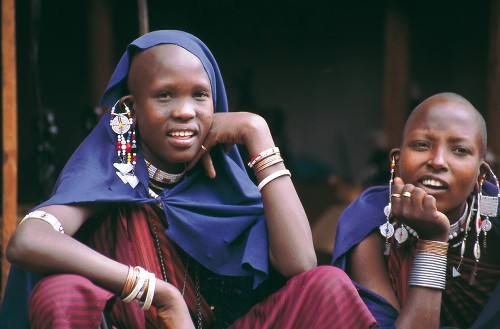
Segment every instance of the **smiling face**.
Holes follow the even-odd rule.
[[[444,95],[430,98],[417,107],[408,120],[403,133],[403,139],[399,154],[397,173],[405,183],[411,183],[435,197],[438,210],[446,214],[452,223],[459,218],[463,211],[466,200],[475,187],[484,156],[483,129],[479,115],[470,103],[461,98]]]
[[[184,168],[184,164],[190,161],[200,149],[203,141],[210,129],[214,110],[210,80],[200,60],[185,49],[175,45],[168,44],[155,46],[139,53],[133,58],[128,77],[128,85],[131,95],[126,97],[136,121],[136,129],[138,136],[139,147],[145,158],[159,168],[170,173],[181,172]]]

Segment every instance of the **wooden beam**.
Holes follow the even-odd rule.
[[[490,150],[496,158],[496,161],[493,165],[493,169],[498,177],[500,169],[500,131],[497,126],[500,122],[500,39],[500,0],[490,0],[490,9],[489,54],[489,65],[488,70],[489,74],[488,79],[488,99],[487,112],[485,116],[488,132],[488,142]]]
[[[409,67],[409,28],[408,15],[403,1],[393,0],[386,1],[385,36],[384,72],[383,81],[383,98],[384,131],[386,135],[389,148],[398,147],[399,145],[401,132],[408,113]]]
[[[5,257],[6,245],[16,226],[17,222],[17,198],[18,194],[17,185],[17,159],[18,155],[17,144],[17,83],[16,60],[16,33],[15,10],[15,0],[2,0],[2,99],[2,126],[3,168],[2,204],[3,208],[2,221],[2,259],[1,293],[3,297],[6,282],[10,266]]]

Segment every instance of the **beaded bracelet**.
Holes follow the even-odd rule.
[[[418,253],[430,253],[445,256],[447,255],[448,247],[448,242],[437,241],[427,240],[419,240],[417,244],[416,251]]]
[[[273,165],[278,163],[283,162],[283,158],[281,157],[279,153],[277,153],[265,158],[264,158],[255,164],[254,169],[254,173],[256,174],[261,171]]]
[[[259,161],[266,157],[280,152],[278,147],[272,147],[261,152],[252,158],[248,163],[249,168],[251,168]]]
[[[262,180],[258,185],[259,192],[260,191],[261,191],[263,187],[273,180],[277,178],[282,176],[287,175],[290,177],[291,177],[291,175],[290,171],[286,169],[281,169],[283,170],[279,170],[269,175]]]
[[[44,211],[38,210],[37,210],[27,214],[20,222],[19,225],[29,218],[33,218],[42,220],[50,224],[54,229],[55,230],[63,234],[64,234],[64,230],[62,225],[56,217],[49,213]]]

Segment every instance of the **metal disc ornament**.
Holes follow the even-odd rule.
[[[389,216],[391,212],[391,203],[387,204],[384,208],[384,213],[386,217],[390,217]]]
[[[117,134],[121,135],[126,133],[130,130],[132,122],[127,116],[120,114],[118,114],[111,120],[110,125],[113,131]]]
[[[379,226],[380,233],[386,238],[389,238],[393,236],[394,232],[394,228],[392,224],[388,222],[385,223]]]
[[[492,225],[491,221],[487,218],[483,220],[481,225],[481,229],[486,232],[490,231],[492,227]]]
[[[401,226],[397,228],[394,234],[394,236],[397,242],[400,244],[404,243],[408,238],[409,236],[408,230],[403,226]]]

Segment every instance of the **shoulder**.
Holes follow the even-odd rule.
[[[335,265],[339,265],[339,257],[345,256],[348,251],[359,243],[371,232],[386,220],[384,209],[388,202],[388,186],[377,186],[366,190],[352,203],[345,209],[340,218],[337,229],[337,234],[335,240],[334,253],[334,257],[333,261]]]

